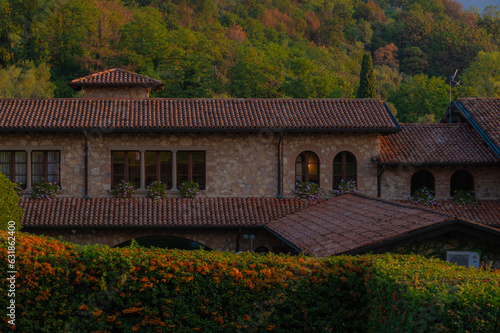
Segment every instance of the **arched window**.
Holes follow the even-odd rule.
[[[434,176],[428,171],[424,170],[420,170],[420,171],[415,172],[411,180],[411,195],[412,195],[418,190],[423,187],[425,187],[433,192],[435,192],[435,183]]]
[[[319,184],[319,160],[318,156],[314,153],[310,151],[304,151],[297,156],[296,163],[296,183],[309,182]]]
[[[470,172],[463,170],[459,170],[454,173],[451,178],[450,183],[450,196],[453,196],[455,193],[455,191],[463,190],[466,191],[473,191],[474,189],[474,180],[472,175]]]
[[[357,164],[355,156],[351,153],[347,151],[342,151],[335,156],[333,163],[333,188],[336,189],[338,185],[342,180],[347,181],[357,181]]]

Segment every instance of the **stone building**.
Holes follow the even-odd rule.
[[[332,204],[342,199],[334,193],[342,179],[355,181],[361,197],[349,196],[361,214],[358,220],[375,225],[383,223],[371,209],[379,202],[394,210],[403,209],[402,217],[420,212],[422,208],[399,202],[410,200],[414,191],[424,186],[436,192],[436,200],[445,202],[446,212],[436,205],[433,209],[439,218],[430,220],[438,224],[456,217],[460,224],[446,223],[446,230],[465,225],[469,228],[481,227],[480,238],[500,225],[500,134],[500,99],[463,99],[453,103],[441,124],[399,124],[383,101],[372,99],[166,99],[149,98],[150,91],[162,89],[161,81],[119,69],[113,69],[71,81],[70,86],[83,92],[83,98],[65,99],[0,99],[0,168],[10,179],[24,183],[24,195],[28,197],[34,186],[44,181],[58,182],[62,188],[58,198],[47,200],[24,198],[22,204],[26,211],[22,222],[26,231],[55,236],[78,243],[98,243],[116,246],[135,238],[146,241],[150,236],[163,236],[168,247],[204,246],[210,249],[240,251],[260,249],[283,252],[307,251],[296,238],[309,227],[300,218],[310,222],[311,231],[316,228],[310,215],[299,215],[300,211],[328,210],[330,216],[338,218]],[[463,211],[484,207],[460,207],[450,202],[455,190],[474,190],[477,199],[487,202],[494,216],[469,218]],[[296,183],[317,182],[325,191],[324,202],[305,202],[295,198]],[[132,182],[137,189],[137,197],[132,199],[115,199],[110,191],[122,180]],[[146,188],[154,180],[167,184],[169,198],[158,201],[146,198]],[[201,197],[192,200],[178,198],[180,184],[193,180],[201,186]],[[345,253],[360,247],[360,239],[351,236],[351,249],[346,245],[346,251],[320,251],[321,255]],[[281,225],[285,219],[289,227],[298,226],[295,234],[272,225]],[[387,233],[383,241],[402,235]],[[339,225],[329,225],[336,231],[344,229]],[[400,233],[410,232],[411,228],[401,228]],[[335,231],[325,229],[323,236]],[[450,216],[453,209],[459,213]]]

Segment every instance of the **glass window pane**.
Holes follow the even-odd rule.
[[[23,151],[17,151],[19,152],[15,152],[15,162],[18,163],[26,163],[27,161],[27,153]]]
[[[43,163],[44,161],[44,155],[43,151],[33,151],[32,154],[32,163]]]
[[[0,164],[0,172],[8,178],[10,179],[11,173],[11,165],[9,164]]]
[[[4,152],[0,152],[0,163],[10,163],[11,159],[11,152],[7,152],[3,151]]]
[[[136,151],[135,151],[128,152],[129,174],[129,178],[128,181],[133,183],[136,187],[140,187],[140,152]]]
[[[59,152],[57,151],[48,151],[47,154],[48,159],[48,163],[59,163]]]

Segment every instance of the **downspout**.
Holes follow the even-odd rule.
[[[385,170],[385,165],[378,166],[377,177],[377,197],[380,198],[381,196],[381,186],[382,176]]]
[[[85,140],[84,149],[84,184],[84,199],[88,199],[90,198],[88,194],[88,137],[87,130],[84,130],[83,132]]]
[[[280,131],[280,135],[278,145],[278,195],[278,199],[282,199],[283,197],[282,192],[282,171],[283,151],[283,131]]]

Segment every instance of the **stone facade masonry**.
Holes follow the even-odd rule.
[[[450,192],[450,181],[453,174],[459,170],[465,170],[471,173],[474,179],[474,189],[477,200],[500,199],[500,167],[496,166],[485,166],[453,167],[449,166],[445,167],[397,166],[399,167],[386,167],[382,174],[381,187],[382,198],[402,200],[407,200],[411,199],[411,179],[413,174],[420,170],[427,170],[434,176],[435,182],[435,196],[437,200],[444,200],[451,199]]]
[[[206,152],[206,190],[202,191],[202,196],[217,197],[276,197],[278,193],[278,150],[279,134],[268,131],[256,133],[219,133],[141,132],[91,131],[88,135],[89,157],[88,171],[89,183],[89,196],[94,197],[111,197],[111,151],[118,150],[161,151],[200,150]],[[350,151],[357,159],[357,180],[359,192],[372,196],[377,196],[377,167],[372,160],[379,152],[379,133],[284,133],[283,138],[283,197],[294,197],[295,183],[295,160],[302,151],[311,151],[318,155],[320,163],[320,185],[330,197],[333,184],[333,159],[340,151]],[[0,150],[58,150],[62,153],[60,169],[61,175],[62,197],[81,197],[84,193],[84,137],[82,132],[65,133],[50,132],[8,133],[1,133]],[[381,177],[381,192],[383,198],[405,200],[410,198],[411,175],[421,169],[429,170],[435,178],[437,200],[449,199],[450,178],[455,171],[465,169],[473,174],[477,199],[500,199],[500,167],[438,167],[400,166],[398,167],[386,167]],[[171,191],[171,195],[175,195],[176,191]]]
[[[379,154],[379,133],[361,133],[346,133],[312,134],[308,133],[298,134],[285,134],[283,139],[284,141],[284,175],[283,179],[284,185],[284,196],[291,197],[294,195],[295,185],[295,161],[298,155],[304,151],[312,151],[318,156],[320,164],[320,186],[329,194],[333,189],[333,160],[337,154],[343,151],[349,151],[356,157],[357,165],[357,181],[358,189],[363,193],[368,195],[375,196],[377,186],[376,182],[377,178],[377,171],[372,158]]]

